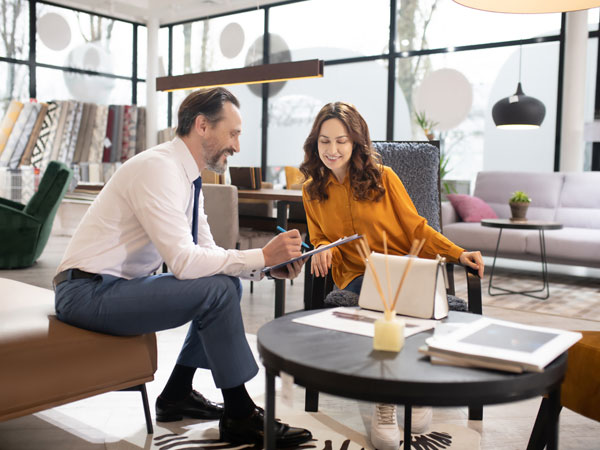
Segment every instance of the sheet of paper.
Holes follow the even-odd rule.
[[[294,319],[293,322],[300,323],[306,325],[366,336],[370,337],[374,337],[374,321],[383,317],[383,313],[362,309],[358,307],[337,307],[323,310]],[[405,321],[404,336],[408,337],[420,332],[434,328],[438,321],[434,320],[419,319],[403,316],[397,316]]]

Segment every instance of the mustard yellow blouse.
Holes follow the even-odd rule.
[[[342,184],[331,173],[326,188],[330,197],[326,201],[311,200],[306,191],[306,187],[310,180],[306,181],[303,187],[303,199],[311,241],[315,248],[332,242],[342,237],[360,233],[367,238],[371,251],[384,253],[382,232],[386,230],[388,250],[389,254],[406,255],[410,249],[413,240],[426,238],[426,242],[419,256],[426,258],[435,258],[438,253],[455,263],[464,249],[457,246],[427,224],[427,220],[419,215],[400,179],[391,168],[383,166],[382,181],[386,194],[378,201],[358,201],[353,198],[348,175]],[[337,287],[343,288],[356,277],[364,274],[365,266],[352,241],[332,249],[332,276]]]

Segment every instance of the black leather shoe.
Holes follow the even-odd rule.
[[[219,424],[220,440],[236,445],[253,443],[262,445],[264,440],[264,409],[257,407],[249,417],[242,419],[236,419],[230,418],[225,415],[221,418]],[[276,447],[280,448],[293,447],[300,445],[312,439],[312,435],[310,431],[306,429],[292,427],[275,419],[274,423],[276,439]]]
[[[158,396],[156,402],[156,420],[160,422],[168,422],[182,420],[184,417],[207,420],[215,420],[221,418],[223,414],[223,405],[209,400],[193,389],[185,399],[175,402],[166,400]]]

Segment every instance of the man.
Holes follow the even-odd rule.
[[[227,169],[227,158],[240,150],[241,119],[238,100],[225,88],[213,88],[193,92],[181,104],[178,114],[177,136],[173,141],[159,145],[131,158],[118,169],[85,214],[68,247],[54,279],[56,311],[59,319],[82,328],[117,335],[134,335],[176,327],[191,321],[189,331],[169,380],[156,402],[157,421],[173,421],[188,417],[203,419],[219,419],[220,439],[236,444],[262,442],[264,413],[249,397],[244,384],[256,375],[258,369],[245,337],[239,302],[241,298],[241,277],[257,280],[262,277],[261,268],[280,263],[300,255],[301,236],[296,229],[280,234],[263,248],[242,251],[221,249],[214,242],[202,207],[203,197],[194,198],[200,189],[200,172],[207,168],[222,174]],[[213,403],[191,388],[196,367],[210,369],[217,387],[222,390],[224,405]],[[277,446],[285,447],[298,445],[312,438],[310,431],[276,422]],[[301,261],[270,273],[274,277],[295,278],[301,269]],[[172,273],[152,275],[164,261]]]

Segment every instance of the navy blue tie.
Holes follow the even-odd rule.
[[[197,245],[198,236],[197,238],[198,232],[198,206],[199,196],[201,189],[202,183],[202,179],[200,175],[193,183],[194,187],[194,200],[193,205],[192,232],[193,242]]]

